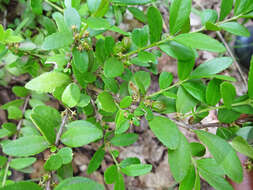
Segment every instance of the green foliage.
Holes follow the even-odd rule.
[[[0,158],[1,175],[0,180],[3,190],[25,189],[44,189],[47,185],[56,190],[76,189],[103,190],[104,186],[88,178],[80,177],[73,177],[74,171],[72,165],[73,157],[78,148],[85,146],[98,147],[94,152],[85,172],[89,175],[98,170],[104,174],[104,184],[113,184],[114,190],[126,190],[124,176],[139,176],[147,174],[152,170],[152,165],[141,161],[137,157],[120,158],[118,148],[140,143],[139,133],[134,133],[136,127],[147,123],[152,133],[168,150],[168,164],[175,181],[179,183],[179,190],[201,190],[200,177],[210,184],[213,188],[222,190],[233,189],[226,179],[230,178],[234,182],[240,183],[243,178],[242,166],[236,152],[240,152],[253,160],[253,132],[252,123],[248,122],[241,123],[243,118],[253,114],[253,58],[251,61],[248,80],[248,93],[238,96],[234,86],[235,78],[223,74],[233,63],[233,58],[225,57],[226,47],[208,31],[218,31],[227,32],[225,40],[232,39],[231,35],[249,36],[249,32],[244,26],[252,16],[253,4],[251,0],[222,0],[219,15],[215,10],[207,9],[198,11],[191,0],[171,0],[168,7],[169,15],[163,15],[158,8],[160,1],[150,0],[68,0],[62,1],[52,0],[18,1],[26,8],[22,17],[9,24],[7,30],[0,24],[0,84],[4,88],[8,85],[17,98],[3,104],[0,108],[8,114],[8,121],[1,126],[0,135],[3,154]],[[32,165],[42,158],[39,153],[45,154],[43,175],[38,184],[27,181],[14,182],[9,178],[11,170],[27,173],[33,172]],[[203,121],[212,110],[217,110],[218,128],[215,135],[200,129],[206,127]],[[166,72],[158,66],[163,52],[177,61],[177,74]],[[126,32],[120,27],[128,10],[138,22],[138,27]],[[198,12],[201,19],[201,28],[191,31],[190,15]],[[191,133],[196,133],[200,142],[189,142],[179,128],[184,127]],[[211,51],[215,57],[202,63],[199,51]],[[104,160],[108,161],[108,155],[114,161],[104,170]],[[13,85],[12,79],[23,79],[18,81]],[[211,122],[207,127],[213,127]],[[212,153],[207,157],[206,152]]]

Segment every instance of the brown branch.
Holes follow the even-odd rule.
[[[63,112],[65,112],[65,114],[62,120],[62,122],[58,131],[57,135],[56,136],[55,145],[57,146],[59,142],[63,129],[63,128],[65,125],[68,117],[68,113],[67,109]]]

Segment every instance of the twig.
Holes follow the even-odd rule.
[[[9,156],[6,166],[3,177],[2,183],[2,187],[4,187],[7,179],[8,172],[10,165],[11,159],[12,161],[12,156]],[[21,128],[23,121],[23,119],[21,119],[18,124],[17,127],[17,131],[15,135],[14,135],[12,140],[16,140],[19,134],[19,132]],[[24,114],[28,104],[30,97],[31,96],[28,96],[25,101],[22,111],[23,115]]]
[[[229,54],[232,58],[234,62],[235,67],[238,71],[240,75],[243,82],[244,91],[248,90],[247,89],[247,81],[240,67],[240,66],[237,61],[232,51],[227,43],[220,32],[218,31],[216,32],[218,36],[225,46]]]
[[[3,19],[3,25],[4,31],[6,29],[7,25],[7,8],[4,12]]]
[[[63,129],[63,127],[64,127],[67,120],[68,114],[67,108],[64,112],[66,112],[64,116],[61,124],[57,134],[56,136],[55,145],[57,146],[59,142]]]
[[[50,184],[51,186],[51,180],[49,178],[46,184],[46,190],[51,190]]]

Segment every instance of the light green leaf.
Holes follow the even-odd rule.
[[[73,153],[71,148],[67,147],[64,147],[60,149],[57,153],[57,155],[58,155],[60,156],[62,160],[62,164],[66,164],[71,163],[73,157]]]
[[[136,164],[140,164],[140,160],[138,158],[134,157],[131,157],[127,158],[120,162],[120,167],[123,168],[124,168],[131,165]]]
[[[32,1],[30,2],[32,10],[32,12],[38,15],[41,15],[43,10],[42,3],[44,1],[40,0],[35,0],[37,1]]]
[[[231,123],[236,120],[240,117],[241,113],[238,112],[233,110],[224,108],[225,109],[219,109],[218,112],[218,120],[223,123]]]
[[[134,133],[123,133],[125,134],[120,134],[116,135],[112,138],[110,142],[111,142],[112,145],[117,146],[128,146],[136,142],[138,138],[138,135]]]
[[[124,178],[122,174],[120,173],[119,172],[118,177],[114,186],[114,190],[125,190]]]
[[[242,137],[240,136],[238,136],[233,139],[231,144],[234,149],[239,152],[247,156],[252,159],[253,159],[253,149],[251,145],[249,145],[247,141]]]
[[[152,131],[159,140],[168,148],[172,150],[174,150],[178,148],[180,141],[180,133],[175,123],[170,120],[167,118],[159,116],[155,116],[150,122],[149,120],[149,125]]]
[[[71,122],[67,126],[68,130],[62,134],[61,139],[62,143],[71,147],[80,147],[95,141],[101,138],[102,138],[103,134],[102,131],[95,126],[91,123],[83,120],[79,120]]]
[[[205,102],[205,99],[206,87],[203,83],[202,81],[198,80],[195,81],[193,80],[182,84],[183,88],[191,95],[196,99],[200,101],[201,102]]]
[[[6,110],[10,107],[12,106],[19,107],[23,105],[24,104],[24,100],[22,99],[15,99],[17,100],[10,101],[3,105],[2,104],[0,108],[4,110]]]
[[[50,144],[54,144],[55,143],[56,135],[55,129],[57,129],[60,125],[61,121],[61,117],[58,111],[50,106],[40,105],[33,108],[31,115],[30,114],[31,119],[34,124],[45,138]]]
[[[100,184],[95,181],[91,180],[91,179],[83,177],[72,177],[64,180],[59,183],[54,190],[83,190],[84,186],[86,190],[104,190],[104,187]]]
[[[161,37],[162,31],[163,20],[160,11],[158,9],[152,6],[148,8],[147,15],[147,20],[149,28],[150,40],[151,44],[152,43],[159,41]]]
[[[135,7],[128,7],[128,9],[133,15],[136,19],[144,23],[148,22],[147,21],[147,18],[145,14],[139,9]]]
[[[123,5],[140,5],[147,4],[152,2],[152,0],[111,0],[111,2],[116,4]]]
[[[224,70],[228,68],[233,62],[232,58],[228,57],[220,57],[222,58],[217,58],[210,60],[207,61],[199,66],[191,73],[191,77],[193,78],[197,78],[203,76],[213,75],[219,73]]]
[[[229,14],[232,9],[234,0],[222,0],[221,5],[220,16],[220,20],[224,20],[225,17]]]
[[[183,27],[189,18],[191,10],[192,1],[190,0],[173,0],[171,4],[169,14],[170,12],[169,19],[170,33],[173,35],[179,32]]]
[[[12,159],[10,163],[10,167],[17,170],[20,170],[29,166],[33,164],[36,160],[36,158],[32,157],[28,158],[18,158]]]
[[[104,72],[105,76],[109,78],[113,78],[121,75],[124,71],[124,66],[122,62],[117,59],[113,57],[106,60],[104,67]]]
[[[235,2],[234,13],[236,16],[243,13],[247,13],[249,11],[253,9],[252,5],[252,1],[250,0],[236,0]]]
[[[93,17],[89,17],[87,20],[87,24],[89,27],[89,28],[97,30],[106,30],[110,28],[111,26],[111,25],[106,19]]]
[[[226,108],[230,109],[233,107],[231,106],[236,96],[236,92],[235,88],[231,83],[227,82],[223,82],[220,87],[221,95],[223,99],[223,102],[226,107]]]
[[[58,87],[64,86],[70,82],[70,78],[69,76],[65,74],[60,72],[52,71],[53,72],[48,72],[44,73],[28,82],[25,86],[27,89],[45,93],[47,92],[51,93]]]
[[[105,152],[104,148],[102,147],[100,147],[95,153],[92,157],[92,158],[89,163],[87,170],[87,174],[91,174],[92,173],[96,170],[98,169],[102,162],[104,158]]]
[[[132,39],[135,45],[139,46],[137,47],[142,47],[147,45],[148,41],[148,30],[147,32],[146,28],[135,28],[132,33]]]
[[[64,19],[66,24],[71,31],[73,26],[74,26],[79,30],[81,23],[81,19],[78,12],[77,11],[77,10],[71,7],[68,7],[68,8],[64,10]]]
[[[46,37],[42,45],[42,49],[45,50],[52,50],[67,47],[71,44],[72,44],[73,40],[72,35],[70,32],[64,31],[66,32],[60,32],[54,33]]]
[[[190,142],[190,147],[192,156],[194,156],[201,157],[205,155],[206,151],[205,146],[204,146],[201,144],[196,142],[192,142],[191,144]]]
[[[148,164],[134,164],[130,165],[124,168],[121,168],[121,171],[128,176],[139,176],[144,175],[148,173],[152,170],[152,165]]]
[[[243,172],[241,164],[239,159],[236,154],[236,153],[233,149],[230,144],[229,144],[223,139],[217,136],[207,132],[199,130],[196,130],[195,132],[200,140],[208,147],[208,149],[213,156],[216,161],[218,165],[222,167],[229,178],[238,183],[242,182],[243,176]]]
[[[180,184],[179,186],[179,190],[193,190],[193,189],[195,190],[194,186],[195,184],[195,177],[196,179],[195,169],[193,165],[192,164],[189,170],[188,169],[188,174],[186,176]]]
[[[132,102],[132,97],[130,96],[125,96],[120,102],[120,108],[124,108],[123,109],[128,107],[131,106]]]
[[[191,153],[190,146],[187,140],[184,135],[180,133],[180,142],[178,148],[175,150],[168,150],[168,158],[170,169],[174,178],[177,182],[181,182],[187,175],[190,168],[191,162]]]
[[[117,111],[117,107],[111,94],[107,92],[103,92],[99,94],[97,99],[102,109],[103,110],[107,112],[113,112]]]
[[[225,52],[226,50],[226,48],[218,41],[212,38],[207,35],[200,33],[187,33],[185,34],[181,34],[175,37],[174,40],[175,41],[184,45],[188,47],[197,49],[210,51],[213,52]]]
[[[67,106],[71,108],[77,105],[80,99],[81,94],[80,89],[77,84],[73,83],[72,83],[68,85],[65,89],[62,94],[62,102],[67,105]]]
[[[42,188],[37,184],[33,182],[25,181],[18,181],[20,182],[16,182],[5,186],[1,188],[0,189],[1,190],[29,190],[27,189],[32,190],[42,190]]]
[[[169,87],[171,84],[173,80],[173,76],[172,73],[163,71],[163,72],[160,73],[159,78],[159,85],[160,89],[164,89]]]
[[[62,162],[62,158],[61,156],[57,154],[52,154],[54,155],[51,155],[47,161],[46,161],[44,165],[44,169],[47,171],[51,171],[59,169],[62,165],[63,164]]]
[[[32,136],[27,136],[19,138],[19,139],[4,143],[2,146],[3,148],[3,152],[6,154],[11,156],[22,157],[35,155],[45,150],[49,145],[47,141],[41,136],[34,136],[30,135]]]
[[[236,22],[228,22],[221,24],[218,26],[222,28],[222,29],[235,35],[249,37],[250,35],[250,33],[247,28],[240,24]]]
[[[216,79],[212,79],[208,84],[207,88],[206,89],[206,101],[209,105],[214,106],[218,103],[221,98],[220,88],[221,80]]]
[[[218,15],[216,11],[211,9],[206,9],[202,11],[201,14],[201,21],[203,26],[205,26],[207,22],[210,23],[215,23],[218,17]]]
[[[73,56],[73,63],[75,64],[75,68],[78,69],[79,72],[84,73],[88,71],[89,63],[89,57],[88,52],[85,51],[85,50],[81,52],[79,51],[75,48],[74,48],[72,52]]]
[[[9,106],[7,110],[8,112],[8,119],[12,119],[17,120],[22,118],[23,114],[21,110],[22,109],[17,108],[19,107],[13,106]]]

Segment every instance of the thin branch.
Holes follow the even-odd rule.
[[[6,182],[9,169],[11,160],[12,160],[12,156],[9,156],[8,159],[4,173],[2,183],[2,187],[4,187]],[[14,135],[12,140],[16,140],[19,134],[23,121],[23,119],[21,119],[18,124],[17,127],[17,131],[15,135]],[[28,101],[29,102],[30,97],[29,95],[26,99],[22,109],[22,113],[24,114],[28,105]]]
[[[56,136],[55,145],[57,146],[59,142],[63,129],[64,125],[65,126],[68,116],[68,111],[67,110],[63,111],[65,112],[65,115],[64,116],[61,124],[57,134]]]
[[[217,32],[216,32],[218,36],[225,46],[229,54],[232,58],[234,62],[234,64],[240,75],[241,76],[244,88],[244,91],[247,91],[247,81],[245,77],[243,72],[242,71],[240,66],[236,59],[236,58],[233,53],[229,46],[225,40],[222,35],[218,30]]]

